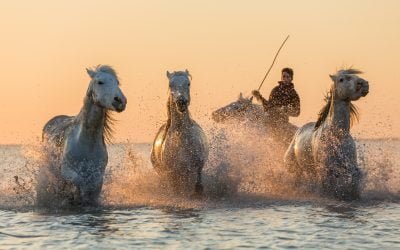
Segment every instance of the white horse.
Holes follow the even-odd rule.
[[[37,191],[37,202],[39,205],[54,201],[48,199],[52,196],[62,203],[68,202],[72,204],[93,205],[97,204],[102,187],[103,181],[103,177],[108,160],[108,155],[105,141],[110,141],[112,134],[112,119],[110,115],[110,110],[120,112],[124,110],[126,106],[127,100],[119,87],[119,81],[115,71],[110,66],[104,65],[100,65],[93,69],[86,69],[91,79],[84,101],[84,105],[77,116],[67,116],[63,115],[57,116],[48,121],[44,127],[42,137],[46,145],[55,150],[55,155],[56,161],[55,166],[42,169],[40,173]]]
[[[151,162],[157,173],[168,180],[176,190],[183,193],[192,192],[194,187],[195,195],[201,195],[203,191],[202,178],[202,169],[208,157],[208,144],[207,139],[202,129],[190,116],[188,107],[190,103],[190,75],[187,70],[170,73],[167,70],[167,76],[169,80],[169,96],[167,106],[168,120],[159,130],[154,141],[151,154]]]
[[[300,128],[296,133],[284,157],[285,163],[291,172],[295,173],[298,181],[306,174],[315,180],[315,178],[321,181],[324,192],[337,198],[347,200],[358,199],[360,190],[361,174],[357,164],[357,155],[355,143],[350,133],[351,124],[353,119],[358,119],[358,114],[356,109],[351,102],[367,95],[369,91],[369,83],[356,75],[363,72],[353,69],[347,69],[345,70],[340,70],[334,75],[330,76],[333,81],[332,87],[328,94],[326,99],[327,103],[320,112],[318,121],[315,123],[309,123]]]

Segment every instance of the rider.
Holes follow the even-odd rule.
[[[288,138],[282,138],[286,140],[286,139],[290,141],[292,135],[288,136],[287,132],[296,132],[294,126],[289,123],[289,116],[295,117],[299,116],[300,112],[300,100],[299,96],[294,88],[294,84],[292,83],[293,77],[293,70],[290,68],[283,68],[281,72],[281,81],[278,81],[279,85],[273,88],[271,92],[268,101],[263,97],[258,90],[253,90],[252,93],[255,98],[262,103],[263,107],[270,117],[270,120],[272,127],[276,128],[278,134]],[[291,131],[287,131],[288,128]]]

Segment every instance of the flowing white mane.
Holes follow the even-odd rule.
[[[119,80],[118,77],[117,73],[111,66],[107,65],[98,65],[90,69],[91,70],[97,73],[100,72],[109,74],[113,76],[118,80]],[[119,84],[119,81],[118,82]]]

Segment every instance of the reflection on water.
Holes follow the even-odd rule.
[[[400,230],[400,203],[361,204],[335,204],[331,201],[303,202],[296,202],[271,202],[256,208],[234,208],[236,207],[203,209],[154,208],[147,207],[124,209],[103,209],[96,211],[76,211],[60,212],[55,214],[40,212],[22,212],[0,211],[0,234],[0,242],[3,247],[21,246],[69,248],[80,247],[87,248],[110,247],[122,249],[136,247],[160,248],[168,246],[170,248],[220,248],[261,247],[284,248],[296,247],[305,248],[363,248],[367,247],[376,248],[381,247],[392,248],[400,244],[398,237]]]
[[[99,211],[93,214],[91,213],[86,213],[77,217],[72,215],[70,220],[65,221],[65,225],[69,225],[76,228],[80,228],[80,231],[83,232],[98,236],[104,236],[110,235],[118,231],[118,228],[111,226],[116,224],[116,220],[114,219],[112,214],[105,212]]]
[[[202,217],[201,219],[200,211],[197,211],[193,209],[182,209],[184,210],[173,208],[165,208],[161,210],[168,215],[168,220],[164,221],[163,226],[164,227],[163,232],[169,234],[174,235],[178,235],[183,232],[187,230],[191,227],[194,227],[202,222]]]

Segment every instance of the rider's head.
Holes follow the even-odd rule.
[[[281,75],[281,81],[287,83],[291,83],[293,79],[293,69],[289,68],[283,68],[281,72],[282,72]]]

